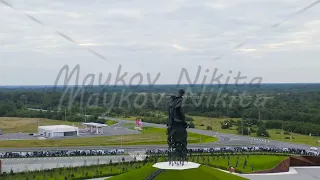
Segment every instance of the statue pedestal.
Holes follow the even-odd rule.
[[[183,170],[190,169],[199,168],[200,164],[195,163],[191,162],[184,162],[184,164],[182,165],[177,163],[176,165],[174,162],[170,162],[172,163],[170,165],[169,162],[160,162],[155,164],[152,166],[159,169],[170,170]]]

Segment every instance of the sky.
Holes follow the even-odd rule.
[[[6,0],[14,9],[0,3],[0,85],[20,85],[91,84],[168,84],[189,83],[186,76],[189,76],[192,83],[202,84],[234,82],[239,73],[247,78],[242,78],[241,83],[247,83],[257,80],[262,83],[308,83],[319,82],[320,72],[320,3],[300,14],[292,16],[298,11],[316,1],[313,0],[151,0],[10,0]],[[65,70],[59,78],[59,73],[65,67],[69,67],[69,74],[74,67],[79,67],[78,83],[76,73],[71,77],[69,82],[65,82]],[[44,24],[44,26],[30,19],[27,15],[31,16]],[[77,42],[72,42],[55,32],[61,33]],[[122,81],[120,76],[127,72]],[[219,81],[213,81],[220,76]],[[195,81],[198,75],[199,79]]]

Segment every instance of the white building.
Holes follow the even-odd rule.
[[[104,127],[108,126],[105,124],[95,123],[89,122],[91,123],[83,123],[82,125],[86,126],[88,129],[89,131],[89,128],[91,133],[99,134],[103,134],[103,127]]]
[[[79,132],[77,127],[65,125],[51,125],[49,126],[38,126],[38,130],[39,134],[43,135],[43,136],[48,138],[57,137],[74,136],[78,136]]]

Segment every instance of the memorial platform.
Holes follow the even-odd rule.
[[[183,165],[178,163],[177,161],[177,163],[173,162],[171,162],[171,164],[168,162],[160,162],[155,164],[152,166],[159,169],[170,170],[181,170],[192,169],[199,168],[200,166],[200,164],[192,162],[184,162],[184,164]]]

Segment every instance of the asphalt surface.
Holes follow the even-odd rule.
[[[292,180],[319,180],[320,178],[320,167],[298,167],[294,168],[289,168],[292,169],[296,172],[294,173],[283,173],[269,174],[265,174],[247,175],[239,175],[246,178],[247,178],[251,180]]]
[[[10,172],[12,168],[13,172],[31,171],[36,170],[49,169],[66,166],[67,167],[74,167],[78,166],[98,164],[108,164],[112,159],[112,162],[117,162],[122,161],[122,157],[124,157],[126,162],[127,161],[132,161],[134,156],[126,155],[117,156],[92,156],[70,157],[58,157],[36,158],[22,158],[6,159],[2,159],[2,172]]]
[[[199,134],[218,137],[219,140],[216,142],[211,144],[237,145],[241,145],[245,146],[252,145],[258,145],[273,146],[291,148],[306,149],[310,150],[310,146],[301,144],[297,144],[284,142],[272,140],[268,140],[263,138],[255,138],[244,136],[230,134],[226,134],[212,131],[208,130],[203,130],[191,128],[189,128],[187,132],[191,132]],[[151,127],[166,128],[166,126],[161,124],[148,123],[144,122],[143,121],[143,126]],[[123,123],[135,123],[135,121],[126,120],[118,119],[119,118],[103,117]]]

